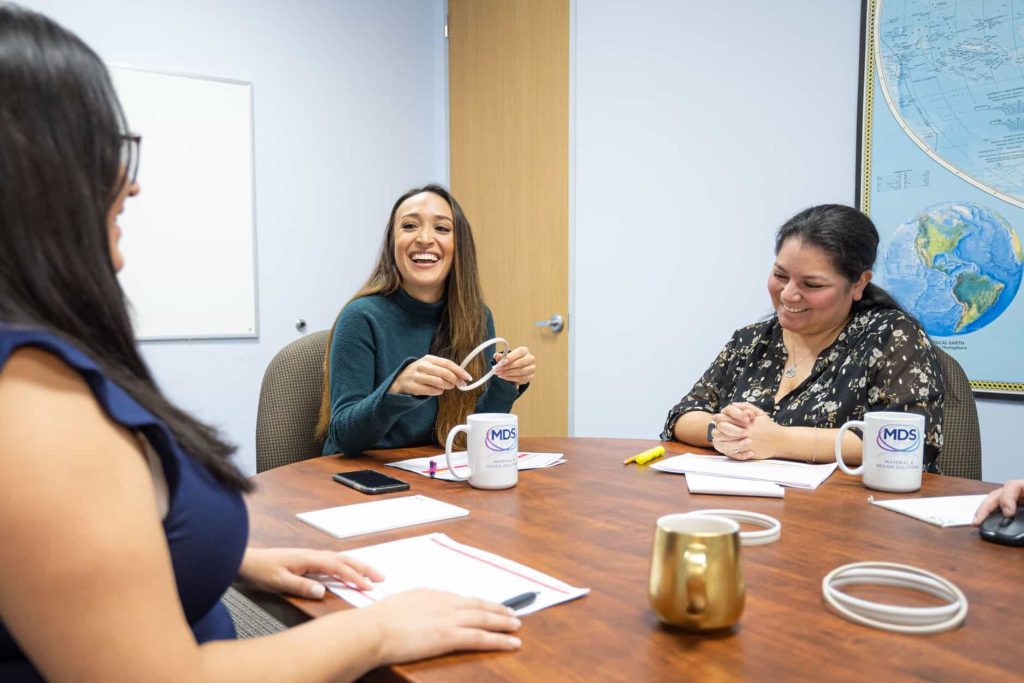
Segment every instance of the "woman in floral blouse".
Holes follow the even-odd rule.
[[[866,411],[901,411],[921,414],[926,418],[925,469],[933,472],[942,441],[943,380],[940,367],[925,331],[884,290],[870,282],[879,238],[872,221],[854,208],[838,205],[818,205],[795,215],[780,228],[776,238],[776,258],[767,285],[775,314],[770,319],[738,329],[690,392],[669,412],[661,438],[714,448],[729,457],[741,460],[780,457],[811,462],[834,461],[834,444],[838,429],[846,420],[861,419]],[[855,433],[847,432],[843,442],[844,461],[860,463],[861,441]]]

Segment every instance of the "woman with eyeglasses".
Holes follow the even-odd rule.
[[[0,483],[0,681],[178,680],[183,681],[326,681],[354,679],[375,666],[427,657],[458,649],[517,649],[517,620],[504,606],[433,591],[411,591],[362,609],[335,613],[269,637],[234,642],[234,625],[219,598],[237,576],[265,589],[322,598],[323,586],[303,577],[305,573],[327,573],[365,589],[381,575],[366,565],[328,551],[247,548],[247,514],[242,494],[251,487],[229,459],[233,449],[214,431],[169,402],[160,392],[135,345],[123,294],[115,275],[124,263],[117,220],[127,198],[138,194],[139,137],[129,134],[107,72],[97,55],[75,36],[42,15],[0,3],[0,456],[4,468]]]

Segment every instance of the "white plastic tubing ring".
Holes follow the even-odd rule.
[[[781,523],[775,518],[768,515],[740,510],[722,509],[707,509],[693,511],[685,514],[724,517],[739,523],[744,523],[764,528],[759,531],[744,531],[740,533],[741,544],[745,546],[761,545],[777,541],[781,535]]]
[[[968,609],[968,599],[957,586],[939,575],[908,565],[885,562],[858,562],[839,567],[825,576],[822,583],[822,593],[827,604],[841,616],[856,623],[894,632],[913,634],[927,634],[943,632],[958,627],[966,617]],[[885,604],[853,597],[839,590],[842,586],[859,584],[893,586],[914,589],[948,601],[946,605],[934,607],[914,607]]]
[[[503,344],[504,348],[502,355],[507,357],[510,350],[510,344],[503,338],[497,337],[486,341],[477,346],[474,350],[470,352],[460,365],[461,368],[465,369],[475,356],[482,352],[492,345]],[[495,369],[493,366],[490,371],[475,381],[465,386],[460,386],[457,388],[463,391],[468,391],[474,389],[488,381],[495,374]]]

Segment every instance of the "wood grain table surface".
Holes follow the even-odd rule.
[[[368,679],[483,683],[487,681],[679,681],[861,680],[1002,681],[1024,679],[1024,550],[983,542],[973,527],[940,528],[866,503],[871,492],[856,479],[837,472],[814,492],[788,488],[784,499],[689,495],[683,476],[661,473],[647,466],[623,465],[622,460],[660,442],[593,438],[523,438],[521,451],[563,452],[568,461],[556,467],[521,472],[517,487],[502,491],[483,491],[382,466],[384,462],[437,453],[437,449],[417,448],[374,452],[355,458],[327,457],[312,459],[258,474],[249,502],[252,543],[257,546],[299,546],[343,550],[439,531],[458,541],[493,552],[592,591],[588,596],[523,617],[520,652],[453,655],[372,671]],[[664,514],[711,508],[733,508],[768,514],[782,521],[782,538],[777,543],[743,548],[747,602],[738,626],[712,635],[689,634],[661,626],[646,602],[651,548],[656,519]],[[926,636],[897,635],[850,623],[827,610],[821,596],[821,580],[833,568],[856,561],[890,561],[910,564],[939,574],[961,587],[971,604],[965,624],[951,632]],[[381,469],[412,484],[410,491],[390,495],[422,494],[470,509],[469,517],[338,540],[295,519],[296,513],[374,499],[332,481],[333,472],[367,468]],[[969,480],[925,474],[921,491],[903,495],[874,493],[879,498],[987,493],[994,485]],[[288,598],[291,607],[310,618],[349,606],[330,594],[322,602]],[[863,589],[851,593],[904,604],[936,604],[931,600],[892,589]],[[669,454],[693,450],[680,444],[666,444]],[[344,647],[345,633],[338,633],[338,647]]]

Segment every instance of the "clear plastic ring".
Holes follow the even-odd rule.
[[[483,342],[467,355],[460,365],[461,368],[465,369],[475,356],[482,352],[492,345],[503,344],[504,346],[503,356],[507,356],[510,350],[510,344],[503,338],[496,337]],[[475,381],[465,386],[458,386],[457,388],[462,391],[469,391],[478,387],[488,381],[495,374],[495,369],[493,366],[490,371]]]
[[[744,523],[764,528],[760,531],[741,531],[740,535],[741,545],[748,546],[765,544],[777,541],[781,535],[781,523],[775,518],[764,514],[732,509],[706,509],[684,513],[691,515],[710,515],[730,519],[738,523]]]
[[[888,631],[911,634],[927,634],[943,632],[957,627],[965,620],[968,609],[968,599],[955,584],[936,574],[912,566],[886,562],[860,562],[841,566],[825,576],[822,582],[822,594],[827,604],[839,615],[853,622]],[[840,590],[841,586],[862,584],[894,586],[917,590],[946,600],[948,604],[936,607],[913,607],[886,604],[853,597]]]

